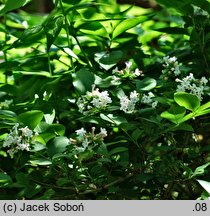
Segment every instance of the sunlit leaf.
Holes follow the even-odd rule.
[[[174,94],[174,99],[177,104],[181,106],[186,108],[187,109],[192,111],[196,111],[200,106],[200,102],[199,98],[195,95],[184,92],[178,92]]]

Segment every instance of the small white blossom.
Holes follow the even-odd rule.
[[[142,71],[140,71],[137,67],[134,72],[135,76],[137,77],[141,75],[142,75]]]
[[[23,128],[18,129],[21,131],[22,131],[22,135],[30,138],[31,137],[33,136],[33,131],[28,128],[28,126],[27,126]]]
[[[164,63],[163,65],[164,69],[162,71],[163,74],[169,74],[171,73],[175,75],[176,76],[180,75],[181,73],[179,66],[180,68],[180,66],[178,62],[176,57],[175,56],[171,57],[167,56],[163,58]]]
[[[189,75],[185,77],[181,80],[177,78],[175,81],[179,83],[180,83],[177,87],[176,91],[179,92],[188,92],[197,96],[200,100],[200,101],[202,100],[202,96],[204,93],[204,89],[208,81],[205,77],[203,77],[199,80],[200,79],[195,79],[192,73],[189,74]]]
[[[154,100],[155,95],[151,92],[147,93],[149,94],[143,94],[141,101],[142,103],[150,105],[154,108],[157,106],[158,103],[159,102]]]
[[[135,106],[136,104],[139,100],[138,96],[140,95],[135,91],[134,91],[130,93],[130,100],[126,95],[120,98],[120,106],[121,104],[120,110],[124,111],[126,113],[131,113],[135,110]]]
[[[128,61],[129,62],[125,62],[126,68],[125,70],[128,71],[130,71],[131,65],[132,67],[132,62]]]
[[[86,134],[86,130],[82,127],[81,129],[77,130],[76,129],[76,134],[79,136],[84,137]]]
[[[108,136],[107,135],[107,130],[104,128],[100,128],[100,134],[104,137]]]

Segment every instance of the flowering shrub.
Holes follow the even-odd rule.
[[[181,2],[177,1],[156,0],[157,8],[146,9],[135,6],[121,5],[112,0],[69,1],[63,0],[53,1],[54,7],[53,11],[45,16],[28,14],[20,9],[30,1],[20,1],[13,5],[12,0],[8,0],[1,4],[0,13],[3,21],[0,25],[0,118],[0,199],[207,199],[210,193],[206,187],[210,178],[209,117],[210,110],[209,65],[209,10],[210,4],[207,0]],[[18,9],[17,13],[12,12]]]

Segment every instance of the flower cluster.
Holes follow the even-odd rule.
[[[155,95],[151,92],[147,93],[149,94],[143,94],[143,95],[141,99],[141,103],[147,104],[152,106],[154,109],[157,105],[158,103],[159,102],[154,100]]]
[[[91,132],[87,132],[83,127],[80,129],[75,131],[77,136],[76,139],[74,139],[70,138],[70,143],[74,145],[77,152],[83,152],[91,146],[92,147],[98,146],[101,142],[102,143],[104,139],[107,135],[107,130],[104,128],[100,128],[100,132],[99,133],[95,133],[95,127],[92,127],[92,131]]]
[[[0,102],[0,106],[1,110],[3,108],[9,108],[9,107],[13,102],[12,98],[11,100],[6,100],[2,102]]]
[[[191,72],[190,74],[181,80],[177,78],[176,79],[175,81],[179,83],[176,90],[178,92],[187,92],[196,95],[200,100],[200,101],[202,100],[202,96],[204,93],[205,87],[208,81],[205,77],[203,77],[200,79],[198,79],[194,78],[193,74]]]
[[[12,130],[4,139],[3,143],[3,147],[9,148],[7,151],[11,158],[13,158],[14,154],[18,152],[19,151],[30,151],[30,144],[35,134],[32,130],[30,130],[27,126],[23,128],[18,128],[20,124],[16,123]]]
[[[126,95],[120,98],[120,110],[122,110],[126,113],[132,113],[134,111],[136,103],[139,101],[139,95],[134,89],[134,91],[130,93],[130,97],[128,99],[128,95],[127,97]]]
[[[180,68],[180,64],[178,62],[176,57],[175,56],[171,57],[167,56],[163,58],[163,65],[164,69],[162,71],[163,76],[166,81],[169,77],[173,76],[172,77],[176,76],[174,77],[176,77],[181,74]]]
[[[121,78],[125,78],[129,77],[131,79],[135,78],[143,74],[144,73],[137,68],[136,67],[135,71],[131,70],[132,62],[125,62],[126,67],[125,68],[125,69],[120,70],[117,68],[116,68],[111,72],[115,75],[113,76],[115,80],[117,75],[119,77]]]
[[[88,92],[77,100],[77,105],[79,109],[79,113],[80,112],[84,114],[87,112],[84,110],[91,110],[94,108],[101,110],[106,108],[108,104],[112,103],[112,101],[109,95],[108,91],[104,91],[100,92],[98,88],[96,89],[95,90],[93,86],[92,92]]]

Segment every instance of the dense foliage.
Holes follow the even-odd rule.
[[[147,9],[129,5],[119,5],[113,0],[54,0],[54,8],[50,14],[30,14],[22,9],[31,0],[1,0],[0,11],[0,178],[0,199],[208,199],[210,191],[210,139],[209,135],[210,117],[210,18],[210,0],[156,0],[158,7]]]

